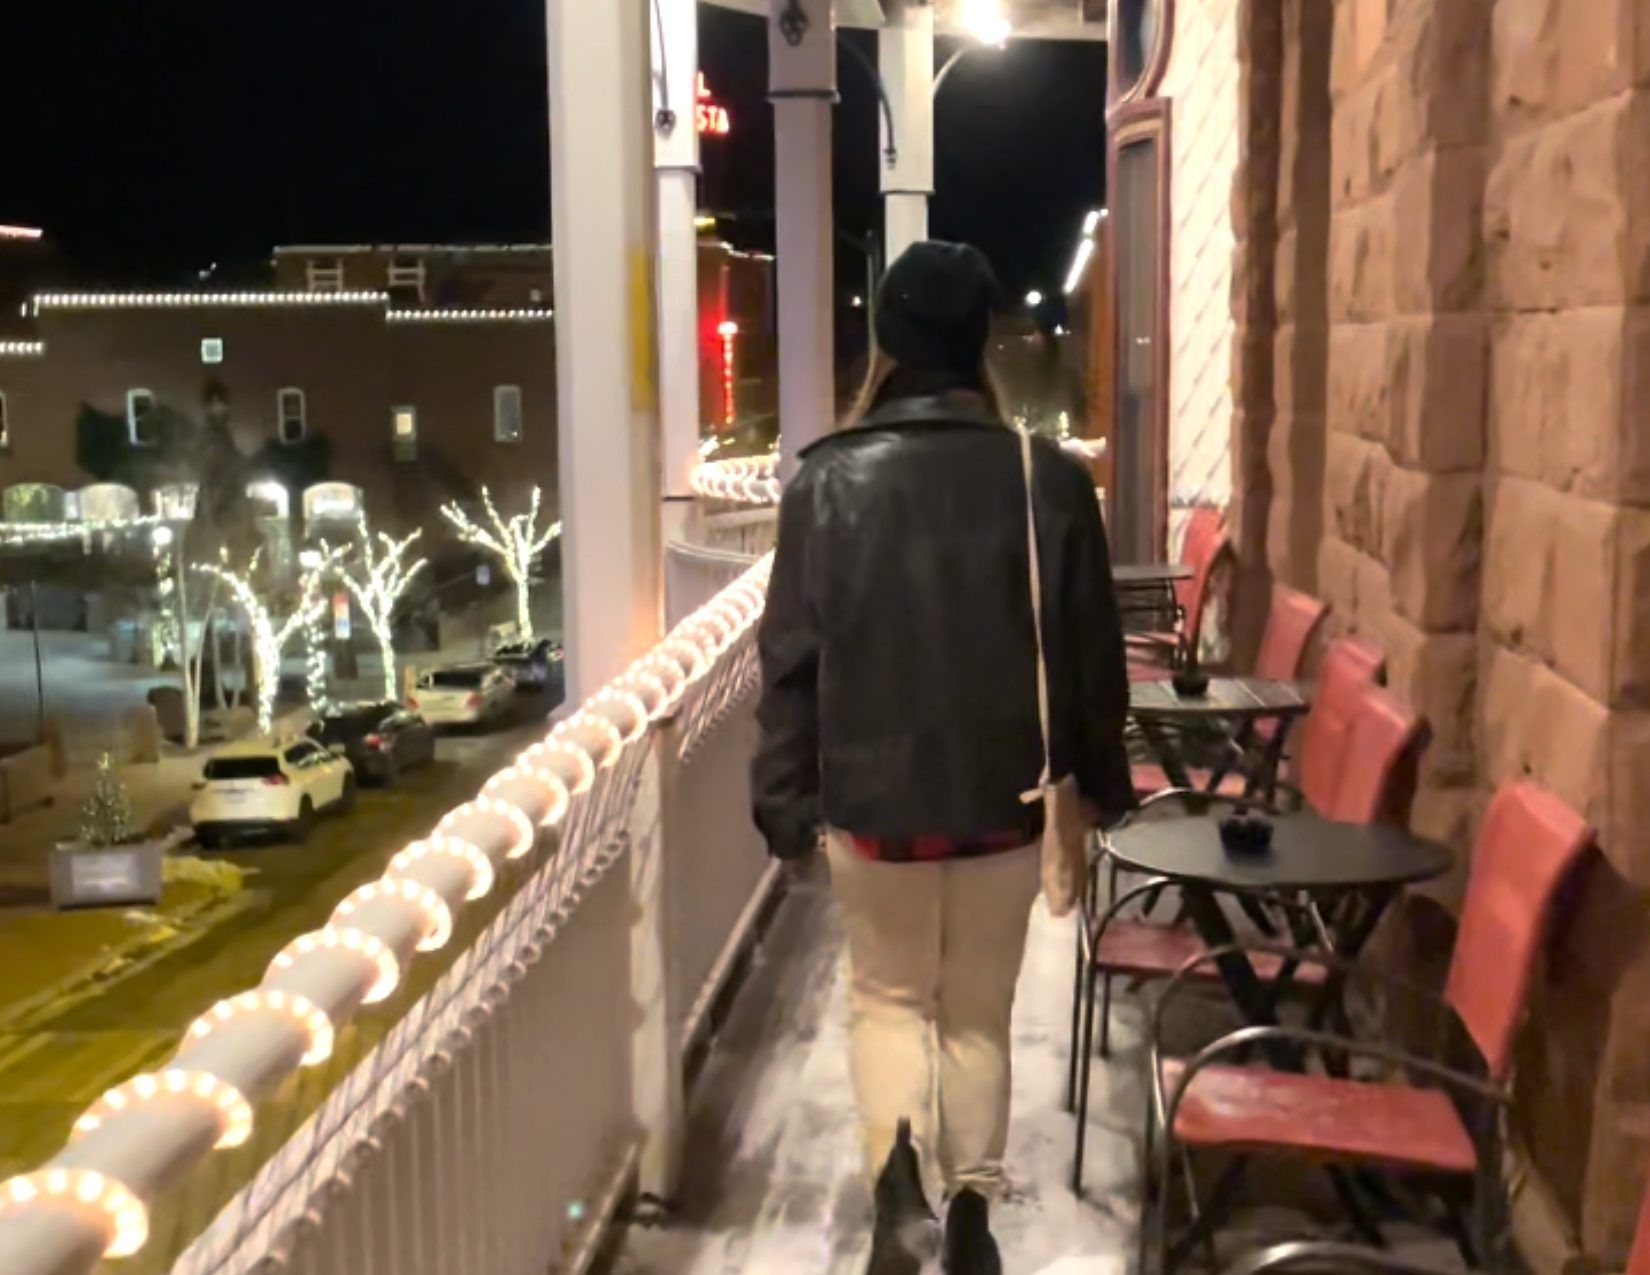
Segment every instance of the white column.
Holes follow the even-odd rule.
[[[683,536],[693,507],[689,477],[696,462],[700,428],[700,374],[698,340],[697,215],[699,147],[695,113],[698,71],[697,0],[658,0],[658,20],[653,36],[654,150],[658,206],[657,295],[658,300],[663,481],[662,533],[666,541]]]
[[[830,0],[770,0],[769,39],[770,99],[775,107],[777,276],[782,476],[793,473],[801,449],[833,429],[835,414],[832,168],[832,109],[836,99],[836,49]]]
[[[881,190],[885,201],[885,260],[891,263],[911,244],[928,238],[928,201],[933,192],[934,76],[933,6],[907,4],[890,13],[890,23],[879,30],[879,70],[890,105],[896,135],[890,140],[886,115],[882,120]],[[891,144],[895,154],[891,162],[888,157]]]
[[[648,0],[548,0],[548,27],[560,481],[568,668],[568,703],[577,704],[650,646],[660,634],[658,499],[658,404],[653,277],[654,218]]]

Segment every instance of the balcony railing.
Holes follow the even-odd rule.
[[[342,900],[325,927],[290,943],[255,988],[213,1007],[159,1072],[132,1079],[89,1109],[68,1146],[42,1169],[0,1185],[0,1268],[12,1275],[64,1275],[92,1270],[103,1255],[136,1254],[122,1269],[198,1275],[278,1271],[408,1275],[585,1269],[604,1222],[638,1171],[668,1175],[679,1135],[684,1075],[715,999],[776,883],[750,822],[746,774],[756,676],[753,629],[764,599],[767,561],[727,548],[671,547],[674,628],[661,643],[397,857],[382,879]],[[308,1110],[298,1127],[254,1157],[226,1149],[252,1137],[266,1114]],[[439,977],[419,976],[419,959],[457,933],[469,942]],[[404,981],[425,987],[393,1022],[371,1008]],[[736,542],[771,540],[772,510],[742,518]],[[464,916],[499,886],[514,891],[483,926]],[[352,1065],[321,1067],[336,1043]],[[326,1086],[295,1078],[312,1066]]]

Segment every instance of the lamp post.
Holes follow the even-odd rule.
[[[891,3],[888,22],[879,31],[880,86],[887,104],[881,127],[883,162],[881,182],[885,213],[885,260],[892,261],[911,244],[928,238],[928,204],[934,190],[934,111],[938,93],[962,58],[983,48],[1002,48],[1012,29],[997,0],[964,0],[961,21],[978,43],[964,45],[952,54],[936,75],[934,67],[934,9],[930,3]]]

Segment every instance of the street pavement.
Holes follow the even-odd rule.
[[[257,985],[269,961],[292,937],[319,926],[351,888],[378,877],[397,850],[427,833],[447,810],[474,795],[485,777],[542,732],[550,704],[540,697],[521,695],[514,721],[497,731],[448,734],[439,739],[436,764],[407,774],[395,790],[362,789],[353,812],[319,820],[304,844],[249,844],[201,857],[231,861],[252,872],[237,910],[219,924],[180,936],[180,943],[115,974],[58,1013],[35,1014],[25,1032],[0,1032],[0,1178],[35,1165],[58,1150],[74,1118],[107,1088],[165,1058],[195,1017],[226,995]],[[180,1244],[211,1216],[260,1156],[269,1154],[395,1017],[395,1007],[427,985],[463,946],[463,933],[442,952],[416,962],[407,984],[373,1021],[343,1032],[333,1062],[305,1074],[260,1116],[258,1135],[249,1147],[215,1158],[212,1174],[196,1175],[186,1192],[156,1211],[157,1240],[142,1258],[122,1265],[128,1275],[138,1275]],[[487,908],[465,912],[468,933],[485,923]]]

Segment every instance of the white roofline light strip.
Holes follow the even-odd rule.
[[[555,316],[552,309],[523,308],[515,309],[392,309],[387,312],[387,320],[392,323],[455,323],[499,321],[549,321]]]
[[[11,340],[0,340],[0,357],[12,357],[23,358],[42,357],[45,352],[45,343],[41,341]]]
[[[200,292],[38,293],[31,301],[36,314],[49,310],[70,311],[109,309],[251,307],[283,307],[320,308],[359,305],[388,305],[388,294],[380,291],[315,291],[287,290],[283,291]]]

